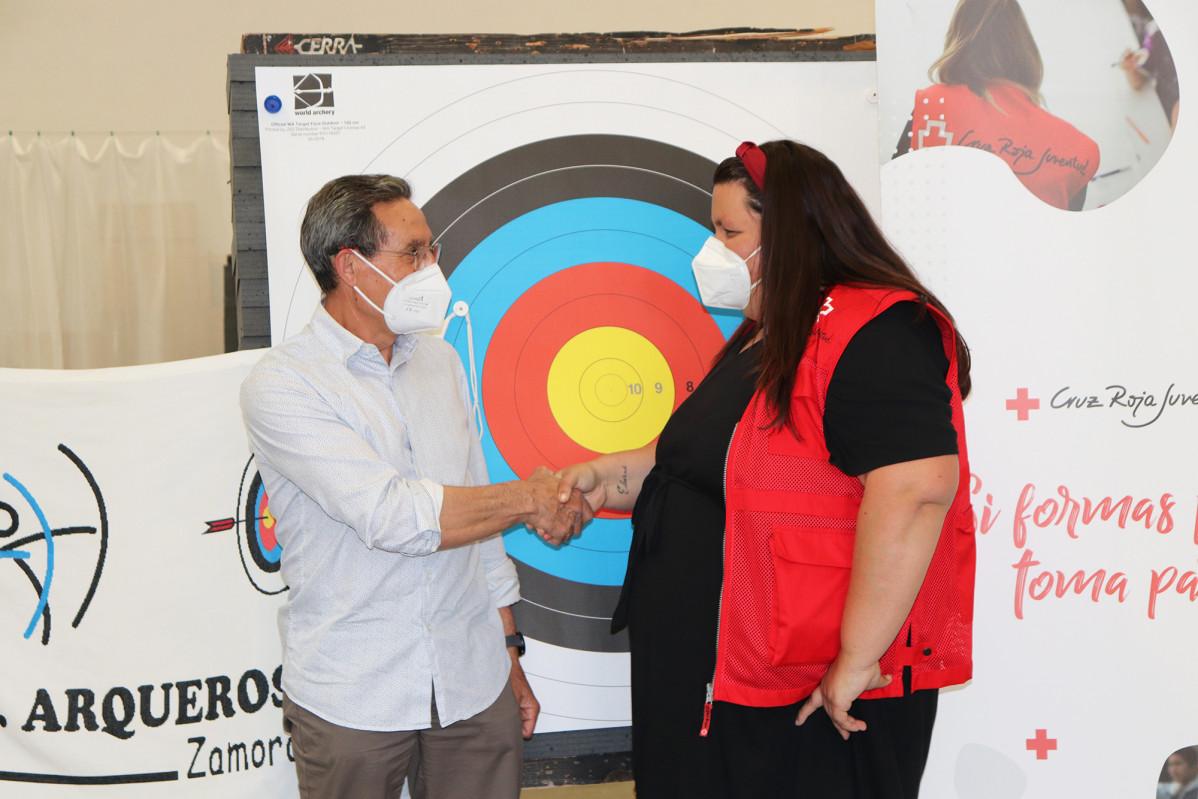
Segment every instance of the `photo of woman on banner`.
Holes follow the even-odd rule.
[[[879,157],[883,164],[910,152],[940,146],[968,147],[1001,159],[1029,193],[1054,209],[1085,210],[1101,207],[1125,195],[1153,169],[1171,143],[1179,106],[1180,86],[1166,34],[1142,0],[915,0],[900,4],[877,5],[878,41],[902,45],[880,48],[878,61]],[[990,184],[970,167],[956,169],[963,179],[982,190]],[[1078,20],[1085,20],[1085,35],[1078,35]]]
[[[632,510],[634,535],[614,629],[627,626],[630,640],[633,766],[637,797],[915,797],[924,771],[940,689],[971,678],[974,539],[961,399],[969,390],[969,356],[949,314],[890,246],[841,170],[821,152],[786,139],[757,146],[745,141],[713,174],[712,235],[692,261],[695,279],[705,306],[742,310],[745,317],[697,388],[673,413],[657,441],[562,469],[559,493],[581,488],[593,509]]]
[[[1076,211],[1083,209],[1088,184],[1098,171],[1100,159],[1098,144],[1071,124],[1047,111],[1040,89],[1045,74],[1041,54],[1017,0],[960,0],[953,14],[945,40],[944,50],[928,71],[933,84],[916,92],[913,113],[897,145],[895,156],[927,147],[952,145],[971,147],[1000,156],[1032,194],[1054,207]]]
[[[1198,747],[1190,746],[1175,751],[1167,758],[1158,781],[1156,795],[1157,799],[1198,799]]]

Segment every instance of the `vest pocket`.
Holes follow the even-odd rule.
[[[840,627],[851,571],[854,537],[852,531],[822,527],[800,527],[774,526],[771,531],[769,544],[774,571],[772,608],[768,641],[771,666],[786,666],[829,663],[840,650]]]

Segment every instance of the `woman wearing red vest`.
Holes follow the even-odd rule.
[[[914,797],[923,773],[939,689],[971,677],[973,536],[961,399],[968,389],[968,354],[946,311],[890,247],[840,170],[821,153],[793,141],[746,144],[716,169],[712,206],[713,235],[693,261],[696,280],[706,305],[743,309],[746,317],[703,381],[670,418],[658,441],[638,450],[614,453],[562,470],[562,490],[580,487],[593,507],[633,510],[634,537],[624,589],[612,626],[627,624],[631,642],[634,774],[638,797]]]
[[[901,136],[894,157],[925,147],[954,145],[975,148],[1001,157],[1025,187],[1041,200],[1060,209],[1083,210],[1087,185],[1097,172],[1100,158],[1097,144],[1071,124],[1045,110],[1040,90],[1044,69],[1040,53],[1017,0],[959,0],[946,35],[944,51],[928,71],[933,84],[916,92],[913,114]]]

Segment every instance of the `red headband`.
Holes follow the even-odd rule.
[[[747,171],[760,190],[764,190],[764,183],[766,167],[766,155],[752,142],[747,141],[739,145],[736,151],[737,157],[741,159]]]

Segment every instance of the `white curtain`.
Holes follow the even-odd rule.
[[[125,134],[93,138],[89,146],[81,136],[20,136],[0,136],[0,350],[0,366],[28,368],[88,368],[143,364],[223,353],[223,266],[232,245],[228,150],[216,135],[203,135],[182,145],[161,135],[138,136],[132,143]]]

